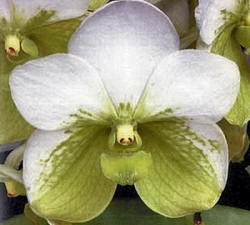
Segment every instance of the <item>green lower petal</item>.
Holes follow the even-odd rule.
[[[151,155],[150,153],[146,153],[142,151],[141,151],[129,154],[116,155],[104,154],[101,155],[101,164],[102,170],[105,176],[108,178],[112,180],[116,183],[122,185],[132,185],[139,180],[142,179],[147,176],[152,165],[152,160]]]
[[[228,145],[229,149],[229,157],[232,161],[236,162],[242,161],[244,158],[244,156],[248,149],[249,145],[249,139],[247,133],[247,124],[241,127],[236,125],[232,125],[229,123],[224,119],[218,123],[218,124],[223,131],[227,140]]]
[[[234,61],[238,66],[240,70],[241,75],[241,79],[240,90],[236,101],[233,107],[230,112],[226,117],[229,122],[236,125],[243,126],[250,118],[250,68],[247,62],[246,56],[244,54],[239,43],[236,40],[234,36],[234,32],[236,24],[233,23],[226,26],[225,24],[225,28],[216,39],[213,43],[211,48],[211,52],[221,55]]]
[[[144,179],[138,181],[135,185],[139,195],[149,208],[167,217],[179,217],[199,211],[211,208],[217,201],[222,191],[214,168],[211,161],[207,157],[208,152],[202,151],[207,148],[207,142],[211,142],[207,138],[198,136],[196,133],[189,129],[185,122],[177,120],[170,122],[156,122],[143,125],[139,130],[143,143],[142,150],[151,152],[153,160],[153,169],[149,170],[149,175]],[[200,129],[209,130],[208,126],[201,125]],[[214,152],[211,148],[209,151]],[[200,145],[200,148],[196,147]]]
[[[50,150],[47,160],[38,159],[42,165],[42,172],[36,178],[38,183],[34,182],[31,184],[32,194],[28,192],[31,208],[40,216],[53,221],[80,222],[87,221],[97,216],[107,207],[113,196],[116,187],[115,183],[105,178],[101,170],[100,163],[100,155],[107,150],[108,130],[103,128],[87,127],[75,131],[64,141],[55,148]],[[32,174],[32,171],[25,171]],[[30,170],[34,168],[32,166]]]

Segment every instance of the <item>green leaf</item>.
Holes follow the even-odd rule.
[[[193,217],[191,216],[175,219],[170,219],[157,214],[152,211],[145,206],[140,200],[136,199],[116,199],[111,202],[110,206],[106,209],[104,213],[97,218],[89,222],[85,223],[80,223],[79,225],[133,225],[193,225]],[[202,213],[202,217],[206,225],[249,225],[250,217],[250,211],[230,207],[222,206],[217,206],[211,210]],[[35,225],[23,215],[19,215],[1,223],[0,225]],[[47,225],[46,221],[44,220],[38,225]]]
[[[212,45],[211,52],[221,55],[225,57],[234,61],[238,66],[240,70],[241,75],[241,79],[240,90],[236,101],[233,107],[229,113],[225,118],[232,124],[242,126],[250,119],[250,68],[247,62],[246,56],[244,54],[239,43],[235,39],[233,32],[238,23],[231,22],[233,23],[226,24],[223,30],[217,38]]]
[[[227,140],[228,145],[229,149],[229,157],[231,161],[235,162],[239,162],[243,160],[244,160],[244,156],[248,149],[249,145],[249,140],[247,132],[247,124],[241,127],[236,125],[232,125],[229,123],[224,119],[218,123],[218,124],[223,131]]]

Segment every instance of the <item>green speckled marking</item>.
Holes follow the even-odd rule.
[[[31,206],[39,215],[48,219],[63,220],[74,222],[82,222],[90,219],[96,216],[102,212],[113,196],[115,189],[115,184],[103,176],[100,166],[100,161],[99,157],[102,153],[107,151],[107,140],[110,130],[104,127],[98,126],[90,126],[77,129],[67,139],[51,150],[46,159],[39,161],[43,169],[38,181],[35,185],[37,189],[32,197]]]
[[[214,152],[218,152],[219,154],[221,151],[221,147],[220,149],[221,146],[219,142],[215,140],[208,139],[208,141],[211,146],[210,151]]]
[[[140,196],[149,207],[160,214],[171,217],[177,217],[193,213],[200,210],[212,207],[216,202],[221,194],[221,190],[216,173],[207,156],[192,141],[197,141],[205,145],[206,141],[201,138],[187,126],[185,118],[171,118],[165,121],[155,122],[151,122],[144,124],[138,125],[138,131],[142,139],[142,146],[141,150],[152,154],[154,169],[150,170],[150,174],[145,179],[138,181],[135,185]]]

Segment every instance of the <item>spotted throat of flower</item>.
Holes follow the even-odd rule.
[[[118,108],[118,118],[113,121],[109,137],[108,144],[110,152],[101,154],[101,165],[104,175],[108,178],[121,185],[133,185],[137,180],[141,179],[147,175],[149,169],[152,164],[151,154],[141,151],[142,142],[137,130],[137,123],[132,117],[133,112],[132,108],[129,103],[125,104],[121,103]]]

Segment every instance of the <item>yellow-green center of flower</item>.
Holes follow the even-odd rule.
[[[127,146],[133,144],[135,138],[134,129],[132,125],[128,124],[124,124],[122,125],[118,125],[117,127],[116,138],[118,143],[122,145]]]
[[[8,55],[13,56],[18,56],[18,55],[20,51],[20,40],[17,35],[13,34],[9,34],[11,35],[7,35],[5,39],[5,50]]]

